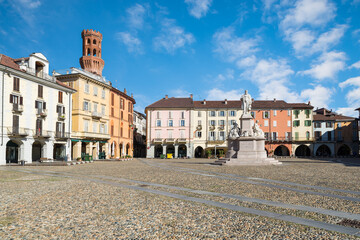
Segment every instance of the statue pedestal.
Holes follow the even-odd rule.
[[[215,164],[222,165],[226,164],[227,165],[278,165],[283,163],[278,161],[273,158],[268,158],[265,149],[265,138],[262,136],[253,136],[256,134],[253,129],[254,125],[254,121],[251,115],[249,114],[247,115],[242,115],[240,119],[241,133],[241,137],[232,138],[228,138],[228,150],[226,154],[226,158],[215,161]]]

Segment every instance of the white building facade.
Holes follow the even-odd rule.
[[[69,87],[60,83],[53,77],[49,75],[49,62],[43,54],[39,53],[33,53],[28,58],[14,59],[4,55],[0,55],[0,77],[1,81],[0,88],[2,102],[1,107],[1,135],[0,158],[0,165],[4,165],[7,163],[18,163],[23,160],[26,163],[43,160],[71,160],[70,154],[71,150],[70,134],[71,132],[71,96],[75,91]]]

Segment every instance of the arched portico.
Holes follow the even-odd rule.
[[[181,144],[180,146],[179,144],[178,151],[178,157],[187,157],[187,148],[185,144]]]
[[[351,156],[352,152],[350,147],[348,145],[344,144],[340,146],[337,152],[337,155],[340,156]]]
[[[197,146],[199,147],[196,147],[195,152],[195,158],[200,158],[204,157],[204,150],[201,146]]]
[[[332,154],[330,148],[326,145],[322,144],[324,145],[319,146],[316,151],[316,156],[327,157],[332,156]]]
[[[288,148],[286,146],[282,145],[281,145],[277,147],[274,152],[274,155],[279,156],[290,156],[290,152]]]
[[[295,151],[295,156],[304,157],[309,156],[311,155],[311,151],[309,147],[305,145],[301,145],[297,147]]]
[[[18,163],[20,155],[20,147],[22,143],[14,140],[9,140],[6,145],[6,163]]]

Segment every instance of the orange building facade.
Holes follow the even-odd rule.
[[[111,138],[109,141],[110,147],[110,158],[119,158],[127,156],[133,156],[133,105],[135,104],[135,100],[132,96],[128,96],[125,88],[124,92],[123,92],[113,87],[110,91],[110,100],[109,104],[110,108],[109,125],[109,130]]]
[[[266,139],[265,143],[265,147],[267,152],[269,156],[275,155],[282,156],[289,156],[293,154],[292,151],[292,113],[291,107],[285,101],[273,100],[271,101],[254,101],[251,113],[255,120],[263,131]]]

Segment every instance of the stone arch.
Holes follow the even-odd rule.
[[[288,148],[286,146],[282,145],[281,145],[277,147],[274,152],[274,155],[279,156],[290,156],[290,152]]]
[[[344,144],[340,146],[337,152],[337,155],[340,156],[351,156],[351,152],[352,152],[350,147],[348,145]]]
[[[23,142],[14,140],[9,140],[6,145],[6,163],[18,163],[20,156],[20,148]]]
[[[94,44],[96,44],[96,40],[94,38],[93,43]]]
[[[39,160],[43,157],[42,154],[42,148],[44,144],[42,142],[38,141],[34,141],[34,143],[32,145],[32,159],[33,163],[35,161],[41,161]]]
[[[196,147],[195,152],[195,158],[200,158],[204,157],[204,150],[201,146],[197,146],[199,147]]]
[[[127,143],[126,148],[126,155],[130,155],[130,145],[131,144]]]
[[[322,145],[317,148],[316,155],[317,156],[327,157],[332,155],[331,153],[331,149],[326,145],[324,144]]]
[[[187,148],[185,144],[181,144],[180,146],[179,144],[178,151],[178,157],[187,157]]]
[[[268,157],[269,151],[265,146],[265,150]]]
[[[163,153],[163,149],[162,145],[159,144],[155,146],[155,149],[154,154],[155,152],[154,157],[156,158],[160,158],[160,157]]]
[[[117,155],[117,145],[116,141],[113,141],[110,146],[110,155],[113,157]]]
[[[306,145],[301,145],[297,147],[295,151],[295,156],[303,157],[308,156],[312,155],[311,154],[311,151],[309,147]]]
[[[37,77],[43,77],[45,64],[39,61],[36,61],[35,64],[35,73]]]
[[[96,56],[96,49],[93,49],[93,56]]]
[[[91,41],[88,37],[87,42],[89,45],[91,42]]]
[[[88,48],[87,51],[87,56],[90,56],[91,54],[90,48]]]
[[[174,145],[170,144],[171,145],[167,145],[166,150],[166,154],[173,154],[173,157],[176,157],[174,156],[175,154],[175,149]]]
[[[120,143],[119,146],[119,156],[122,157],[123,155],[123,150],[122,152],[123,148],[123,143]]]

